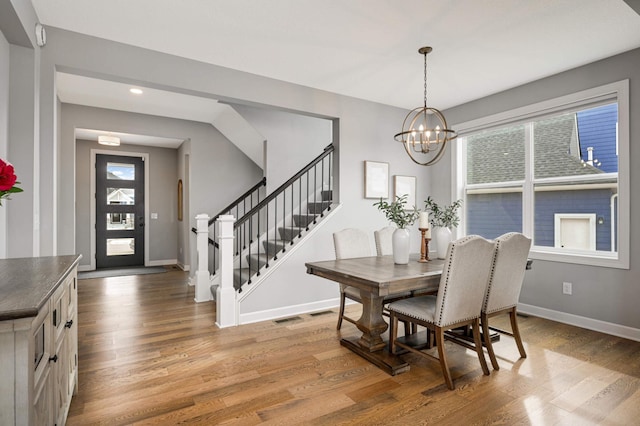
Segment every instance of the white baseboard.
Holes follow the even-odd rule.
[[[189,272],[190,270],[190,266],[188,265],[183,264],[179,262],[176,263],[176,264],[182,271]]]
[[[92,271],[96,269],[91,267],[93,266],[89,265],[78,265],[78,272],[81,272]]]
[[[567,324],[624,338],[636,341],[640,341],[640,329],[630,327],[581,316],[548,309],[526,304],[518,303],[518,311],[521,313],[548,319]]]
[[[163,260],[156,260],[152,261],[150,260],[146,266],[161,266],[170,265],[174,265],[178,264],[177,259],[167,259]]]
[[[335,308],[339,306],[339,298],[332,299],[315,302],[304,304],[284,307],[261,311],[253,312],[245,314],[240,313],[239,318],[239,325],[282,318]]]

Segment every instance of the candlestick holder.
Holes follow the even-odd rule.
[[[429,261],[428,248],[430,238],[426,238],[426,233],[428,230],[428,228],[419,228],[419,229],[421,233],[421,256],[418,262],[424,263]]]

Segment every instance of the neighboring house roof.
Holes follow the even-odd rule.
[[[109,202],[113,201],[117,201],[121,204],[133,204],[135,198],[135,194],[134,189],[128,188],[116,188],[115,190],[107,194],[107,201]]]
[[[525,128],[521,123],[509,127],[485,132],[468,137],[467,154],[471,161],[467,161],[467,183],[472,184],[518,181],[524,179],[525,160],[524,155]],[[587,149],[578,142],[577,114],[572,113],[539,120],[534,123],[534,173],[536,178],[564,177],[603,174],[602,170],[584,162],[580,155],[580,148]],[[608,145],[616,145],[607,140]]]

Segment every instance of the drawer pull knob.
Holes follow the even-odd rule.
[[[70,320],[66,322],[65,325],[66,328],[71,328],[73,324],[73,320]]]
[[[49,361],[51,362],[52,360],[54,363],[57,362],[58,359],[57,354],[51,357],[49,357]]]

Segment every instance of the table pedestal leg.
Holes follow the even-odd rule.
[[[377,351],[383,349],[386,345],[381,336],[387,330],[388,326],[384,320],[382,315],[383,303],[383,298],[378,296],[371,295],[369,292],[361,291],[361,297],[363,306],[361,318],[357,322],[357,328],[363,332],[358,343],[362,348],[371,352]]]
[[[389,353],[386,347],[386,343],[381,336],[389,327],[382,317],[383,302],[383,298],[378,296],[373,295],[365,291],[361,291],[361,296],[363,307],[362,316],[357,322],[357,326],[362,332],[362,336],[358,339],[341,339],[340,343],[351,350],[385,371],[392,376],[409,370],[410,366],[400,358]]]

